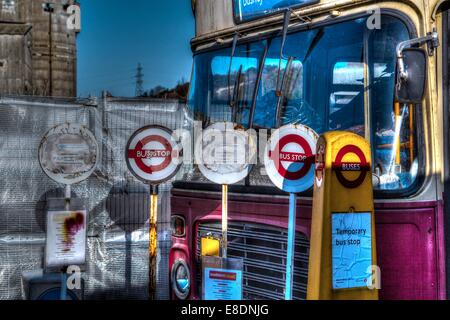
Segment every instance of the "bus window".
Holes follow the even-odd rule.
[[[257,58],[252,58],[234,57],[232,62],[230,56],[217,56],[213,58],[211,68],[214,85],[214,90],[212,98],[214,102],[218,103],[227,104],[228,102],[228,92],[232,93],[235,89],[237,75],[238,71],[241,71],[241,77],[245,77],[245,81],[241,81],[240,86],[245,87],[241,84],[249,80],[255,81],[255,74],[257,67]],[[248,86],[243,89],[245,89],[244,94],[239,98],[245,97],[245,100],[251,99],[248,90]],[[230,61],[231,65],[230,86],[228,86],[228,78]]]
[[[213,105],[218,106],[218,111],[222,114],[212,115],[212,118],[241,123],[248,122],[248,111],[250,107],[255,83],[256,83],[258,62],[257,57],[233,57],[233,61],[229,56],[217,56],[212,59],[211,69],[213,85],[214,89],[211,97]],[[236,110],[232,110],[229,103],[232,99],[237,100],[230,103],[236,103]],[[238,116],[233,120],[233,111]],[[223,114],[225,111],[228,114]]]
[[[390,17],[383,17],[383,22],[381,28],[372,30],[368,36],[369,85],[366,90],[369,94],[371,109],[371,140],[373,151],[373,158],[374,172],[380,181],[376,189],[400,191],[412,187],[418,175],[417,130],[416,120],[419,118],[415,115],[415,106],[395,104],[394,99],[394,85],[396,68],[395,51],[398,42],[409,38],[408,32],[404,25],[396,18]]]
[[[259,40],[238,46],[232,65],[231,81],[227,81],[230,58],[230,48],[196,54],[193,80],[189,103],[198,118],[207,123],[224,120],[229,121],[232,113],[228,101],[229,91],[235,91],[235,85],[239,83],[238,115],[236,119],[246,127],[251,122],[255,129],[272,129],[278,124],[303,124],[312,128],[320,134],[332,130],[346,130],[370,138],[373,150],[374,173],[379,181],[378,189],[400,191],[411,188],[417,176],[418,160],[415,106],[400,106],[394,102],[394,91],[396,56],[395,49],[399,42],[409,39],[409,33],[406,26],[399,18],[383,14],[381,29],[368,29],[366,17],[311,29],[289,33],[284,47],[280,74],[288,78],[282,101],[281,119],[276,119],[278,98],[276,94],[280,56],[281,37]],[[250,184],[257,186],[271,186],[270,180],[260,175],[261,170],[257,167],[250,178]],[[253,94],[260,66],[262,76],[255,98]],[[253,121],[249,121],[250,109],[256,99]],[[288,57],[292,60],[291,68],[287,68]],[[266,46],[267,52],[263,61]]]
[[[364,109],[363,107],[364,103],[364,63],[358,62],[337,62],[333,69],[333,77],[329,105],[329,121],[328,126],[329,130],[345,130],[353,132],[364,137],[365,136]]]
[[[244,125],[248,124],[249,111],[256,82],[258,65],[264,50],[264,41],[257,43],[238,45],[235,52],[235,56],[231,60],[230,56],[231,52],[230,48],[223,49],[198,55],[195,59],[192,88],[190,92],[189,104],[194,110],[195,120],[202,120],[206,125],[221,121],[231,121]],[[232,103],[236,104],[231,107]]]
[[[255,128],[265,128],[269,129],[275,127],[276,120],[274,116],[275,111],[274,108],[277,104],[278,98],[275,93],[277,81],[282,81],[278,79],[279,58],[267,58],[264,65],[259,94],[258,93],[254,123]],[[303,90],[303,66],[300,60],[294,60],[288,76],[291,80],[286,89],[286,99],[289,101],[301,101]],[[298,113],[294,112],[285,112],[283,115],[283,122],[294,122],[298,116]],[[281,65],[281,75],[284,75],[286,71],[287,60],[282,60]]]

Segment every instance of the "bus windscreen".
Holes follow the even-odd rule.
[[[263,16],[272,14],[283,10],[288,8],[304,6],[314,4],[320,2],[320,0],[234,0],[234,10],[235,18],[238,23],[247,21],[255,19]]]

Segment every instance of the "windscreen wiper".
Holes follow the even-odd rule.
[[[239,98],[240,94],[240,89],[241,81],[243,66],[241,65],[237,74],[236,79],[233,90],[233,94],[230,106],[232,109],[232,121],[233,123],[237,123],[238,105]]]
[[[322,28],[320,28],[313,39],[303,60],[304,61],[306,61],[312,53],[315,48],[323,37],[325,33],[324,30],[323,26]]]
[[[231,51],[229,68],[228,77],[228,102],[230,106],[231,108],[232,106],[232,101],[231,82],[231,76],[233,59],[235,54],[236,49],[239,37],[239,34],[235,32],[232,43],[232,47]]]
[[[277,128],[281,127],[282,121],[282,113],[284,100],[286,96],[286,92],[289,88],[290,78],[292,68],[294,57],[292,57],[292,56],[288,58],[288,62],[286,66],[282,81],[281,82],[278,98],[276,109],[276,128]]]
[[[282,39],[280,47],[280,57],[279,61],[278,72],[276,90],[276,94],[279,98],[282,94],[281,89],[282,84],[281,77],[281,72],[283,56],[284,48],[287,36],[287,34],[291,17],[291,13],[292,13],[291,9],[287,9],[285,12],[284,16],[284,20],[282,34]]]
[[[271,44],[271,40],[268,40],[264,49],[259,66],[255,85],[253,93],[251,109],[250,108],[249,119],[248,128],[251,129],[253,128],[254,120],[254,116],[256,108],[257,101],[257,97],[259,90],[263,74],[265,64],[269,48]]]
[[[281,64],[282,55],[286,38],[284,36],[283,39],[282,46],[279,64],[279,75],[278,79],[276,92],[278,99],[276,109],[276,126],[277,128],[281,127],[282,123],[282,116],[283,106],[285,98],[290,92],[286,92],[290,89],[291,78],[290,80],[291,71],[293,66],[293,62],[296,58],[291,56],[288,58],[288,62],[286,66],[285,72],[281,81],[280,82]],[[313,39],[305,55],[304,60],[305,61],[307,60],[324,35],[324,30],[322,27],[316,34]],[[283,35],[288,34],[286,29],[283,31]]]

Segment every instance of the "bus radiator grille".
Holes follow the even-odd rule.
[[[287,240],[287,230],[282,228],[239,222],[233,222],[229,224],[228,239],[228,258],[244,258],[244,277],[243,281],[244,289],[243,295],[245,300],[284,300],[284,295],[286,270]],[[309,252],[309,239],[302,233],[296,233],[293,300],[305,300],[307,288]],[[201,297],[201,278],[200,239],[210,234],[217,238],[221,237],[221,227],[220,223],[199,224],[196,242],[196,278],[199,296]]]

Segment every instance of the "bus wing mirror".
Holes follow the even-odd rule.
[[[418,48],[408,48],[402,50],[401,54],[399,55],[397,65],[396,94],[396,100],[401,103],[408,103],[417,104],[421,103],[425,95],[427,76],[427,54],[425,50]]]
[[[424,97],[425,93],[427,78],[427,53],[423,50],[417,47],[427,44],[429,57],[433,55],[436,48],[440,46],[438,33],[433,31],[422,37],[404,41],[398,44],[396,49],[397,61],[396,97],[397,101],[401,103],[411,103],[416,104],[421,103]]]

